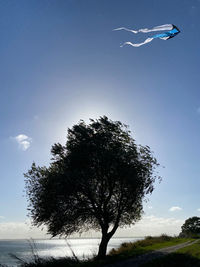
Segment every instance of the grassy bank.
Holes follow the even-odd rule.
[[[122,261],[131,258],[162,248],[175,245],[192,240],[188,238],[182,238],[172,237],[165,235],[158,237],[150,237],[152,236],[147,237],[143,240],[138,241],[134,242],[124,243],[117,249],[112,249],[109,253],[105,258],[105,259],[100,261],[95,259],[95,257],[91,259],[79,260],[75,255],[71,258],[67,257],[58,259],[54,258],[42,259],[35,255],[33,261],[29,263],[21,261],[21,267],[48,267],[46,266],[53,267],[66,267],[70,266],[77,267],[95,267],[102,266],[108,263],[112,263]],[[162,265],[157,265],[160,266]]]
[[[145,238],[145,240],[141,240],[136,242],[130,243],[123,243],[118,249],[114,249],[110,251],[109,255],[124,258],[130,258],[140,255],[162,248],[175,245],[186,242],[193,239],[186,238],[182,238],[172,237],[165,235],[161,235],[163,236],[156,237],[152,237],[150,236]]]
[[[194,244],[187,247],[181,249],[176,252],[169,255],[152,261],[141,266],[144,267],[174,267],[178,266],[185,267],[200,267],[200,241],[198,241],[198,242]]]

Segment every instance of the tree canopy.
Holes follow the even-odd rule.
[[[196,234],[200,235],[200,218],[195,216],[194,217],[188,218],[182,226],[181,228],[182,230],[181,235],[186,236],[198,235]]]
[[[118,121],[113,121],[104,116],[96,120],[91,119],[89,124],[81,121],[68,130],[66,145],[62,145],[58,143],[53,145],[51,151],[52,155],[52,159],[48,167],[40,167],[33,163],[31,169],[25,174],[26,190],[29,203],[29,213],[32,218],[35,225],[46,225],[49,233],[53,236],[68,236],[74,233],[79,233],[91,229],[100,230],[102,233],[102,239],[100,244],[98,256],[103,257],[106,253],[107,245],[110,239],[119,227],[132,224],[139,220],[143,211],[143,207],[142,202],[145,196],[153,192],[155,179],[159,178],[155,170],[158,164],[149,147],[147,146],[136,145],[135,141],[131,136],[127,126]]]

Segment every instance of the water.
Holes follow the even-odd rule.
[[[95,238],[91,239],[85,239],[81,238],[79,239],[68,239],[68,241],[62,239],[44,240],[34,240],[35,247],[34,251],[41,257],[51,257],[51,256],[55,257],[72,256],[72,252],[67,244],[67,241],[69,243],[76,256],[80,258],[84,257],[88,257],[93,255],[97,253],[98,245],[100,243],[100,239]],[[32,252],[30,244],[27,240],[0,240],[0,264],[4,264],[10,267],[11,266],[16,267],[20,264],[8,254],[11,253],[23,259],[30,261],[32,257]],[[119,247],[121,243],[135,241],[144,238],[114,238],[109,241],[108,247],[108,251],[114,248]]]

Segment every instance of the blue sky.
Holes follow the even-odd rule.
[[[162,225],[158,232],[178,233],[181,224],[190,216],[200,216],[200,198],[199,194],[200,182],[200,152],[199,147],[200,125],[200,78],[199,74],[200,56],[199,50],[200,34],[199,27],[200,1],[196,0],[134,0],[100,0],[57,0],[4,1],[0,0],[0,56],[1,60],[0,69],[0,150],[0,224],[4,231],[0,231],[0,238],[20,237],[31,235],[23,224],[27,219],[27,203],[24,194],[24,180],[23,173],[29,169],[33,161],[40,165],[49,164],[51,144],[58,142],[64,144],[68,128],[82,119],[95,118],[105,115],[114,120],[119,120],[129,125],[133,136],[139,144],[150,146],[161,165],[166,167],[159,170],[164,180],[155,186],[155,190],[145,205],[145,214],[142,227],[132,234],[143,235],[143,230],[150,222]],[[157,26],[172,23],[180,27],[181,33],[174,38],[167,41],[157,39],[150,43],[138,48],[127,46],[120,48],[121,44],[126,41],[138,42],[146,38],[145,34],[135,35],[126,31],[113,32],[112,29],[123,26],[134,29]],[[13,229],[19,229],[16,236]],[[171,207],[180,207],[172,211]]]

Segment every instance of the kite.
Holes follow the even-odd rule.
[[[125,45],[130,45],[134,47],[138,47],[150,42],[154,39],[159,38],[163,40],[167,40],[176,36],[180,31],[175,25],[171,24],[166,24],[164,25],[157,26],[155,27],[150,29],[146,28],[137,30],[134,30],[123,27],[115,29],[114,30],[114,31],[123,30],[131,32],[135,34],[142,32],[142,33],[146,33],[158,31],[166,31],[163,33],[159,33],[152,36],[148,38],[143,42],[142,43],[138,43],[126,42],[122,45],[119,47],[123,47]]]

